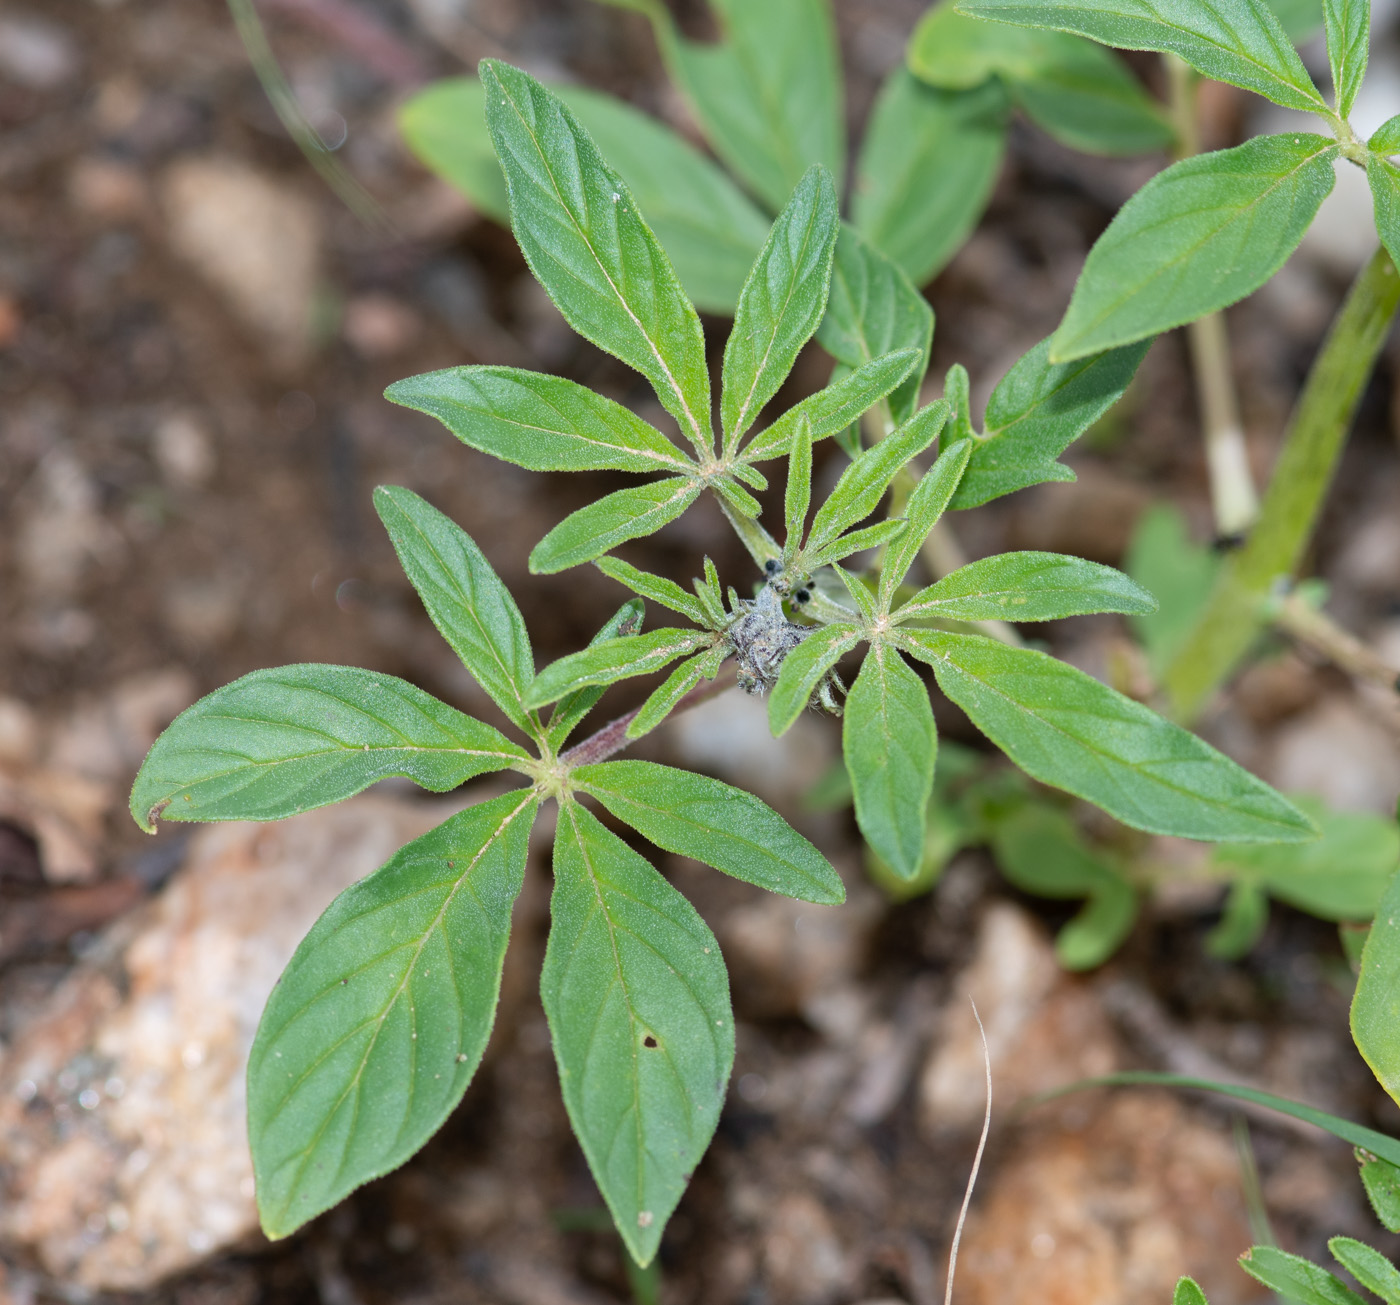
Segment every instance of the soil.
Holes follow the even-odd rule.
[[[484,703],[421,612],[369,504],[376,483],[412,486],[472,532],[519,600],[543,664],[582,645],[621,599],[592,567],[543,578],[527,573],[527,552],[564,515],[613,485],[606,475],[538,477],[459,447],[436,422],[385,403],[380,392],[399,376],[458,363],[511,362],[565,374],[652,415],[657,407],[641,379],[570,333],[535,287],[509,234],[452,199],[397,143],[392,109],[411,85],[494,55],[611,90],[687,129],[640,16],[582,0],[484,0],[468,5],[356,0],[394,39],[367,53],[337,20],[338,4],[268,4],[268,33],[300,97],[349,133],[338,157],[375,198],[386,225],[366,227],[314,176],[277,121],[217,0],[50,0],[24,8],[53,40],[57,72],[0,81],[0,692],[55,722],[139,673],[183,668],[200,694],[260,666],[323,660],[397,673],[473,711]],[[822,1064],[846,1084],[870,1048],[835,1035],[772,966],[735,966],[740,1058],[720,1132],[667,1234],[661,1258],[665,1302],[934,1301],[977,1132],[921,1126],[917,1067],[990,902],[1012,900],[1051,928],[1066,917],[1056,905],[1014,895],[982,856],[966,854],[931,895],[897,906],[872,898],[840,984],[893,1029],[915,1029],[888,1107],[863,1123],[821,1096]],[[545,939],[541,882],[511,960],[518,993],[463,1107],[418,1158],[286,1243],[250,1245],[140,1298],[183,1305],[289,1301],[607,1302],[630,1299],[620,1252],[564,1116],[533,981]],[[1206,961],[1201,942],[1220,905],[1211,897],[1159,902],[1093,991],[1124,984],[1167,1018],[1176,1036],[1247,1075],[1285,1067],[1291,1089],[1378,1127],[1400,1123],[1346,1038],[1347,972],[1334,928],[1276,906],[1263,944],[1242,964]],[[1075,156],[1018,122],[994,201],[978,232],[928,290],[938,316],[932,378],[961,361],[974,376],[974,408],[1013,359],[1054,328],[1087,249],[1120,202],[1164,162]],[[1199,539],[1210,533],[1204,471],[1183,340],[1159,340],[1123,406],[1071,458],[1080,482],[1030,490],[958,519],[961,542],[973,557],[1014,547],[1050,548],[1117,563],[1141,508],[1163,498],[1184,508]],[[209,157],[252,167],[305,212],[317,236],[315,344],[303,354],[250,325],[248,313],[171,245],[171,169]],[[149,894],[176,865],[116,807],[104,823],[97,874],[82,904],[44,877],[24,828],[0,825],[2,909],[24,901],[33,944],[5,952],[0,998],[12,1034],[93,934],[131,905],[131,881]],[[1371,384],[1312,556],[1340,619],[1369,638],[1395,629],[1400,569],[1353,542],[1393,516],[1397,478],[1393,349]],[[1229,314],[1245,422],[1258,468],[1269,466],[1293,396],[1345,284],[1323,265],[1295,260],[1272,288]],[[1347,1153],[1252,1120],[1264,1185],[1321,1155],[1317,1200],[1280,1201],[1276,1228],[1287,1246],[1314,1252],[1338,1230],[1372,1238]],[[1206,734],[1266,775],[1286,730],[1325,700],[1367,711],[1342,674],[1302,659],[1286,693],[1236,691],[1206,721]],[[923,7],[914,0],[837,0],[853,132]],[[708,551],[728,578],[749,567],[715,510],[701,508],[657,537],[646,564],[686,581]],[[1083,666],[1101,666],[1123,639],[1116,621],[1081,619],[1035,635]],[[760,908],[748,891],[689,865],[662,865],[711,920]],[[78,1300],[15,1248],[0,1248],[14,1300]],[[1207,138],[1228,145],[1245,130],[1247,96],[1211,92]],[[823,844],[857,885],[861,851],[846,817],[823,817]],[[1164,1048],[1125,1016],[1119,1030],[1134,1064],[1162,1065]],[[1024,1135],[1013,1121],[995,1133],[984,1182],[1015,1157]],[[779,401],[820,385],[827,363],[811,348]],[[944,733],[976,746],[967,722],[939,708]],[[1228,1114],[1192,1104],[1189,1117],[1228,1134]],[[676,759],[681,745],[663,731],[646,755]],[[727,323],[704,322],[717,360]],[[823,1278],[818,1260],[834,1244],[840,1264]],[[808,830],[817,819],[776,798]]]

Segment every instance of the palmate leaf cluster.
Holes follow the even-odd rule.
[[[928,687],[917,666],[1028,774],[1091,801],[1140,829],[1221,841],[1300,841],[1316,833],[1303,812],[1199,739],[1053,657],[978,634],[975,622],[1151,610],[1153,598],[1122,573],[1068,556],[1022,552],[981,560],[920,588],[907,579],[943,511],[1063,474],[1055,459],[1123,390],[1142,351],[1137,344],[1063,364],[1035,349],[998,385],[979,433],[955,377],[948,399],[917,406],[933,321],[896,266],[840,224],[832,173],[819,164],[801,170],[744,279],[716,387],[696,309],[629,188],[567,105],[521,70],[487,60],[479,80],[515,232],[530,266],[574,329],[645,376],[675,424],[675,438],[578,384],[517,369],[464,366],[396,384],[389,397],[437,416],[468,445],[536,470],[616,469],[657,476],[575,512],[535,547],[532,568],[550,572],[587,562],[689,623],[643,630],[643,602],[629,598],[588,647],[538,673],[517,604],[467,533],[412,492],[381,486],[375,503],[404,568],[438,629],[501,712],[508,734],[389,676],[339,667],[299,666],[256,672],[194,704],[155,744],[133,787],[131,814],[147,830],[157,820],[273,819],[343,799],[392,774],[440,793],[487,772],[521,776],[525,784],[460,811],[336,900],[298,949],[265,1011],[248,1069],[250,1131],[264,1227],[282,1236],[417,1150],[462,1096],[490,1034],[513,901],[524,877],[528,834],[543,802],[557,802],[551,927],[541,984],[566,1106],[594,1176],[633,1257],[646,1264],[715,1127],[733,1059],[733,1020],[720,948],[694,909],[581,801],[585,798],[653,843],[774,891],[834,904],[844,889],[826,858],[757,798],[715,780],[647,762],[608,759],[732,656],[781,734],[813,700],[837,704],[839,659],[865,649],[844,707],[843,748],[861,831],[899,876],[918,871],[938,742]],[[756,563],[742,597],[707,560],[691,591],[606,554],[655,530],[713,492]],[[631,720],[565,747],[607,684],[681,663]],[[829,495],[813,501],[812,450],[882,404],[887,429],[854,455]],[[803,346],[817,333],[844,365],[831,385],[768,421],[767,410]],[[786,461],[783,543],[760,524],[760,462]],[[871,521],[893,488],[899,511]],[[840,563],[874,552],[875,564],[847,571]]]

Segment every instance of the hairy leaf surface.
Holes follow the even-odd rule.
[[[534,663],[526,628],[516,603],[479,548],[461,528],[414,493],[401,487],[381,486],[374,491],[374,504],[393,542],[399,561],[437,628],[473,676],[514,723],[528,730],[532,725],[521,695],[534,676]]]
[[[959,0],[958,11],[974,17],[1075,33],[1115,47],[1175,53],[1204,75],[1251,90],[1287,108],[1316,111],[1326,106],[1276,15],[1263,0],[1215,0],[1207,5],[1195,0],[973,0]]]
[[[573,513],[546,535],[530,554],[529,567],[534,574],[549,574],[591,561],[627,540],[651,534],[678,517],[694,502],[701,490],[699,482],[689,478],[668,478],[664,480],[617,491]]]
[[[477,1067],[493,1024],[513,903],[523,880],[529,833],[537,803],[527,790],[519,790],[466,809],[400,850],[384,866],[340,895],[302,941],[268,1001],[248,1060],[249,1128],[260,1217],[268,1236],[284,1237],[367,1181],[399,1166],[423,1145],[457,1105]]]
[[[934,465],[920,480],[905,505],[906,530],[887,550],[880,574],[878,601],[881,610],[888,613],[898,587],[902,583],[924,542],[952,499],[967,465],[973,446],[970,440],[963,439],[944,448]]]
[[[528,74],[494,60],[482,60],[481,77],[487,93],[486,118],[509,188],[513,230],[532,271],[576,331],[645,375],[694,448],[709,450],[710,391],[701,326],[670,262],[620,176],[606,164],[589,135],[562,102]]]
[[[558,660],[545,669],[529,688],[527,696],[532,706],[544,705],[575,689],[591,685],[607,685],[622,679],[655,672],[678,658],[714,643],[715,636],[708,632],[674,628],[661,628],[643,634],[604,640]]]
[[[982,637],[911,630],[899,630],[900,644],[932,665],[940,687],[999,748],[1033,777],[1094,803],[1128,825],[1151,832],[1215,841],[1304,841],[1317,835],[1310,821],[1281,795],[1203,741],[1078,670],[1043,653]]]
[[[1329,58],[1338,113],[1344,118],[1350,115],[1368,63],[1371,17],[1369,0],[1322,0]]]
[[[534,471],[616,470],[634,472],[681,471],[690,461],[659,431],[617,403],[566,379],[514,368],[495,366],[460,366],[406,378],[389,386],[384,396],[397,404],[434,416],[467,446]]]
[[[605,686],[587,686],[566,694],[558,700],[548,720],[545,739],[551,749],[557,750],[602,696]],[[627,601],[598,632],[590,642],[591,647],[608,640],[634,636],[640,632],[644,616],[644,605],[638,597]]]
[[[1352,1238],[1339,1236],[1330,1239],[1328,1245],[1334,1257],[1364,1288],[1378,1296],[1389,1305],[1400,1305],[1400,1272],[1392,1262],[1375,1249]]]
[[[1293,252],[1333,185],[1338,144],[1318,134],[1291,134],[1258,137],[1240,146],[1182,160],[1156,175],[1121,209],[1089,254],[1065,317],[1051,341],[1050,360],[1064,362],[1140,340],[1236,302],[1265,283]]]
[[[1065,363],[1050,363],[1051,340],[1044,340],[1015,363],[993,390],[985,413],[986,430],[972,451],[969,465],[954,497],[952,507],[962,509],[978,506],[995,498],[1038,483],[1075,480],[1073,471],[1058,461],[1059,456],[1122,396],[1151,344],[1150,339]]]
[[[567,1110],[600,1191],[633,1258],[643,1266],[654,1257],[664,1228],[715,1129],[733,1061],[734,1035],[727,977],[717,942],[694,908],[645,861],[572,800],[561,808],[555,843],[551,928],[540,985]]]
[[[577,788],[597,799],[609,812],[664,850],[693,858],[734,877],[778,893],[816,903],[832,904],[844,901],[845,891],[839,876],[820,851],[755,795],[706,776],[644,761],[624,760],[577,768],[570,777]]]
[[[1385,159],[1373,155],[1367,159],[1366,172],[1373,199],[1374,218],[1381,241],[1396,266],[1400,268],[1400,169]]]
[[[1392,876],[1382,897],[1362,953],[1361,966],[1350,1014],[1351,1031],[1357,1048],[1389,1095],[1400,1103],[1400,871]],[[1393,1162],[1400,1163],[1397,1157],[1391,1156]]]
[[[213,692],[184,711],[156,740],[135,779],[129,811],[140,828],[154,834],[156,818],[187,821],[275,820],[343,800],[388,776],[405,777],[434,792],[446,792],[476,775],[509,767],[529,755],[494,729],[459,712],[401,679],[355,668],[305,664],[253,672]]]
[[[768,707],[770,728],[775,738],[791,727],[806,706],[826,672],[847,652],[854,648],[863,636],[857,626],[837,623],[817,628],[787,655],[776,683],[770,695]]]
[[[868,653],[844,706],[842,739],[844,759],[851,782],[857,821],[865,841],[899,878],[910,881],[918,873],[924,852],[926,813],[933,786],[937,747],[937,734],[927,689],[894,648],[876,641]]]
[[[1335,1275],[1303,1258],[1275,1247],[1262,1245],[1252,1247],[1239,1261],[1242,1268],[1257,1280],[1286,1299],[1302,1305],[1363,1305],[1363,1299],[1344,1284]]]

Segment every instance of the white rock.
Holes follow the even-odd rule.
[[[271,355],[291,365],[305,355],[317,280],[321,234],[316,208],[295,191],[231,158],[210,157],[176,162],[163,177],[162,193],[172,244],[228,302],[248,327],[261,336]]]
[[[207,827],[194,836],[185,867],[140,917],[123,925],[124,947],[113,938],[106,961],[95,960],[76,971],[11,1047],[0,1066],[0,1238],[26,1248],[55,1279],[84,1290],[141,1291],[248,1237],[257,1227],[245,1126],[244,1066],[262,1006],[298,941],[336,894],[383,862],[403,843],[439,822],[452,807],[365,795],[346,803],[270,825],[236,824]]]

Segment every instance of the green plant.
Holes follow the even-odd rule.
[[[635,1260],[647,1264],[717,1121],[734,1050],[727,978],[716,940],[686,901],[581,803],[585,796],[656,844],[773,890],[818,902],[839,902],[843,886],[823,856],[755,797],[709,778],[649,763],[608,759],[680,707],[710,693],[726,659],[750,691],[765,691],[775,734],[811,705],[838,706],[837,660],[860,644],[869,649],[845,703],[844,754],[861,832],[899,876],[917,873],[938,744],[927,687],[906,658],[930,665],[941,688],[1028,773],[1091,800],[1135,827],[1212,840],[1308,840],[1314,827],[1292,804],[1191,734],[1044,653],[997,643],[968,624],[1009,613],[1035,621],[1091,611],[1148,611],[1153,600],[1121,572],[1070,557],[1025,552],[984,559],[921,588],[905,582],[927,534],[960,493],[989,498],[1070,441],[1127,383],[1114,354],[1059,370],[1037,350],[1005,379],[992,400],[1003,424],[970,439],[965,404],[918,407],[848,465],[824,502],[812,504],[812,449],[922,372],[919,347],[884,351],[762,426],[759,418],[826,312],[839,224],[831,175],[818,166],[803,174],[746,278],[721,368],[716,438],[701,323],[627,187],[565,104],[524,72],[490,60],[481,65],[488,120],[509,189],[512,224],[530,266],[575,329],[646,375],[679,430],[679,444],[618,405],[565,379],[494,366],[452,368],[395,384],[388,397],[436,415],[468,445],[538,471],[601,467],[662,477],[607,496],[563,521],[533,550],[532,567],[550,572],[587,561],[688,624],[641,632],[641,602],[630,598],[588,647],[537,673],[517,606],[468,535],[413,493],[383,486],[374,499],[402,564],[440,631],[500,710],[513,738],[392,677],[335,666],[256,671],[190,707],[153,746],[131,793],[135,820],[275,819],[348,797],[389,774],[441,793],[488,771],[523,776],[524,786],[463,809],[337,899],[301,945],[269,1002],[249,1062],[250,1131],[264,1228],[280,1237],[418,1149],[462,1096],[490,1031],[512,903],[524,873],[528,832],[543,801],[558,802],[551,931],[541,982],[567,1109],[601,1191]],[[711,491],[755,561],[752,599],[724,589],[709,558],[691,591],[605,553],[657,529]],[[565,747],[606,686],[683,660],[638,710]],[[787,460],[783,544],[760,524],[761,462]],[[871,295],[852,301],[851,338],[875,340],[887,301]],[[942,437],[941,453],[921,477],[912,462]],[[839,564],[872,549],[874,561],[853,572]],[[893,512],[866,525],[888,493]]]

